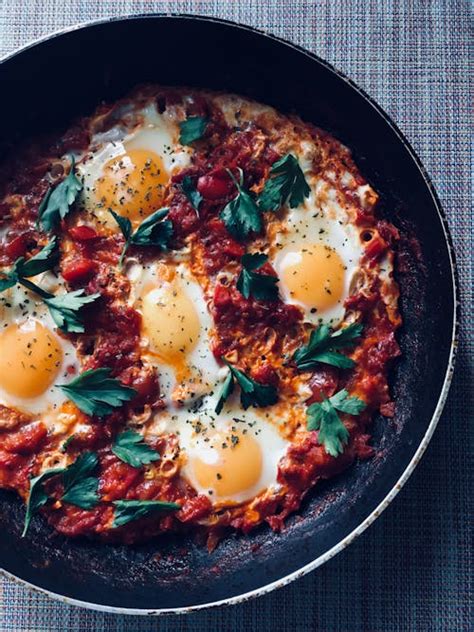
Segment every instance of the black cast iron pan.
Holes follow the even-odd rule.
[[[391,388],[398,405],[394,420],[375,419],[374,430],[377,457],[356,465],[338,477],[318,487],[304,505],[300,514],[290,519],[286,531],[277,535],[264,526],[248,537],[232,536],[211,553],[190,541],[170,537],[135,547],[114,546],[80,540],[72,541],[54,534],[39,517],[25,539],[20,538],[25,507],[12,493],[0,492],[0,564],[7,573],[68,602],[116,612],[140,613],[190,610],[210,605],[235,602],[280,586],[320,565],[351,542],[386,507],[409,476],[428,443],[443,407],[452,373],[456,330],[456,289],[453,254],[444,216],[432,187],[416,155],[386,114],[350,81],[320,59],[295,46],[249,28],[214,19],[185,16],[144,16],[99,22],[51,36],[6,58],[0,65],[0,141],[7,142],[66,126],[75,116],[90,114],[100,101],[121,97],[136,84],[148,81],[169,85],[182,85],[231,91],[268,103],[285,112],[296,112],[303,118],[331,132],[352,149],[357,165],[382,197],[382,210],[405,234],[399,257],[399,278],[404,327],[399,339],[404,354],[391,375]]]

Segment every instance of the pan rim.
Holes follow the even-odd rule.
[[[355,529],[329,550],[307,564],[283,577],[263,586],[241,594],[207,603],[171,608],[133,608],[119,607],[84,601],[62,595],[36,585],[0,568],[2,575],[22,586],[66,604],[106,613],[148,616],[187,614],[220,607],[240,604],[283,587],[304,576],[321,566],[348,546],[372,524],[390,504],[408,480],[421,459],[434,433],[444,408],[452,380],[457,352],[459,329],[459,286],[455,253],[447,218],[430,177],[420,159],[403,133],[392,119],[378,103],[351,79],[324,59],[300,46],[264,30],[230,20],[210,16],[172,12],[163,13],[133,13],[81,22],[55,31],[35,39],[0,58],[0,65],[31,49],[44,43],[76,31],[114,22],[122,22],[133,20],[180,18],[226,25],[262,36],[303,54],[323,66],[333,74],[345,82],[361,96],[390,127],[409,154],[418,169],[429,192],[441,224],[448,253],[453,293],[453,304],[451,342],[444,378],[436,406],[429,424],[413,457],[396,483],[379,504]]]

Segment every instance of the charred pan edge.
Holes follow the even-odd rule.
[[[40,38],[1,58],[0,64],[35,46],[68,33],[98,25],[132,19],[152,19],[181,18],[227,25],[265,37],[300,53],[323,66],[358,92],[375,111],[393,130],[411,157],[420,172],[429,191],[441,222],[448,251],[453,291],[453,323],[450,352],[442,388],[433,416],[426,432],[415,454],[404,472],[390,492],[374,511],[352,532],[331,549],[303,567],[276,581],[243,594],[213,602],[188,607],[152,609],[136,609],[107,606],[73,599],[47,590],[21,579],[2,569],[0,571],[7,577],[28,588],[67,604],[104,612],[119,614],[140,615],[185,614],[226,605],[234,605],[268,593],[284,586],[316,569],[348,546],[372,524],[393,500],[411,475],[425,451],[438,423],[446,401],[453,375],[458,343],[459,313],[459,287],[457,279],[457,269],[454,250],[447,219],[433,185],[427,172],[408,141],[397,126],[379,105],[350,79],[323,59],[299,46],[261,30],[231,21],[211,17],[176,13],[130,14],[124,16],[101,19],[75,25]]]

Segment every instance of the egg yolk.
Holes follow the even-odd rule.
[[[126,216],[134,223],[139,223],[145,218],[160,207],[163,198],[165,186],[168,180],[168,176],[163,166],[163,162],[160,156],[153,152],[141,149],[129,149],[126,153],[107,161],[103,169],[103,175],[97,180],[95,188],[97,198],[106,208],[110,208],[122,215]]]
[[[9,325],[0,336],[0,386],[12,396],[30,398],[40,396],[54,382],[62,362],[62,349],[58,339],[50,330],[37,321],[29,320],[20,325]]]
[[[243,494],[248,490],[252,490],[260,479],[262,471],[262,455],[260,447],[255,438],[248,434],[226,432],[215,434],[207,446],[201,451],[201,455],[192,459],[191,464],[195,480],[201,488],[213,491],[216,498],[227,499]]]
[[[291,298],[309,308],[314,308],[322,311],[332,307],[340,301],[343,293],[345,272],[344,264],[336,251],[328,246],[320,244],[307,246],[298,250],[287,252],[282,260],[280,276],[282,285],[289,294]]]
[[[184,370],[185,357],[195,348],[200,334],[200,321],[193,303],[177,279],[170,283],[166,283],[161,286],[150,291],[142,298],[142,314],[145,334],[149,340],[151,351],[167,364],[172,365],[179,373]]]

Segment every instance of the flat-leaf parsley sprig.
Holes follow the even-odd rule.
[[[67,384],[58,386],[81,411],[90,416],[104,417],[131,400],[135,397],[137,393],[135,389],[125,386],[119,379],[110,377],[111,373],[111,369],[107,367],[102,368],[87,370]]]
[[[201,203],[203,198],[200,192],[196,189],[190,176],[185,176],[181,183],[181,189],[184,194],[195,210],[197,215],[199,216],[199,207]]]
[[[30,486],[26,509],[24,526],[22,537],[26,535],[33,515],[46,504],[49,498],[44,488],[44,484],[53,477],[61,475],[64,489],[60,500],[84,509],[90,509],[97,505],[99,501],[98,491],[99,479],[92,474],[98,464],[97,454],[93,452],[84,452],[73,463],[66,467],[49,468],[30,480]]]
[[[59,223],[61,219],[64,219],[69,212],[83,186],[82,182],[75,176],[75,161],[73,156],[70,156],[71,164],[69,173],[67,177],[55,187],[49,189],[43,198],[38,210],[38,220],[43,229],[49,232],[55,228]]]
[[[273,301],[278,298],[278,277],[270,275],[254,272],[265,264],[268,259],[267,255],[259,253],[253,254],[246,254],[241,257],[242,270],[238,278],[236,286],[240,293],[247,299],[251,296],[258,300],[266,300]]]
[[[135,468],[139,468],[152,462],[160,460],[160,454],[147,445],[142,435],[133,430],[126,430],[117,436],[112,447],[112,451],[119,459]]]
[[[293,356],[293,360],[300,370],[310,370],[316,367],[320,363],[331,365],[340,368],[345,369],[353,367],[355,363],[352,359],[338,352],[338,349],[349,347],[354,345],[357,338],[361,335],[363,328],[362,324],[354,323],[344,328],[332,332],[327,325],[321,325],[311,332],[308,344],[303,346],[296,350]]]
[[[0,293],[19,283],[41,298],[48,308],[55,323],[61,330],[70,333],[83,333],[84,329],[82,309],[85,305],[91,304],[100,297],[99,293],[87,295],[83,289],[57,295],[52,294],[29,280],[29,278],[53,269],[58,260],[57,240],[55,236],[37,254],[27,260],[23,257],[17,259],[11,269],[2,273],[0,280]]]
[[[284,204],[288,203],[291,208],[299,206],[309,195],[311,190],[306,180],[303,172],[296,157],[289,153],[271,165],[270,176],[266,181],[263,189],[258,198],[259,207],[264,211],[278,211]]]
[[[275,404],[278,400],[278,394],[276,386],[260,384],[224,359],[224,363],[228,366],[229,372],[222,387],[215,410],[218,415],[221,411],[225,402],[232,393],[234,389],[234,384],[236,381],[240,388],[240,400],[244,410],[250,406],[259,407],[263,407]]]
[[[154,500],[125,500],[119,500],[112,502],[115,508],[114,515],[113,528],[117,528],[137,519],[156,513],[167,511],[175,511],[181,509],[181,505],[173,502]]]
[[[189,145],[195,141],[201,139],[205,132],[208,124],[208,120],[206,117],[198,116],[192,116],[179,123],[180,131],[180,135],[179,142],[183,145]]]
[[[27,287],[30,287],[22,282],[29,277],[32,277],[52,269],[57,263],[59,256],[56,237],[53,237],[38,253],[27,260],[23,256],[17,259],[10,270],[1,272],[0,285],[0,292],[12,287],[18,283],[22,283]]]
[[[262,223],[261,212],[250,192],[244,186],[243,170],[239,168],[239,180],[238,182],[231,170],[227,170],[237,189],[237,196],[229,202],[220,213],[220,217],[223,221],[227,229],[233,237],[240,241],[244,240],[250,233],[259,233],[262,228]]]
[[[314,403],[309,406],[307,410],[307,426],[308,430],[318,430],[318,443],[324,446],[326,452],[332,456],[336,457],[343,452],[343,446],[348,443],[349,433],[338,415],[338,411],[353,415],[359,415],[366,407],[366,403],[362,400],[356,397],[351,397],[346,389],[342,389],[331,397],[320,402]]]
[[[132,231],[132,226],[131,222],[127,217],[121,216],[109,208],[111,213],[118,225],[125,239],[125,243],[119,261],[119,268],[122,267],[125,255],[130,245],[137,246],[155,246],[165,250],[173,234],[173,226],[171,221],[165,218],[169,211],[168,207],[156,211],[146,218],[138,227],[135,231]]]

